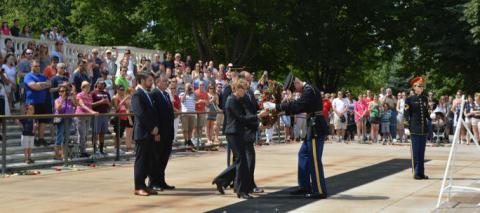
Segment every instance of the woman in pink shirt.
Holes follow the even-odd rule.
[[[357,126],[357,130],[358,138],[363,142],[367,141],[366,140],[366,118],[367,106],[365,101],[364,100],[362,95],[361,94],[358,96],[358,100],[354,103],[354,110],[355,114],[354,118]]]
[[[87,81],[83,81],[81,84],[81,92],[76,95],[76,101],[77,105],[76,109],[75,114],[98,114],[98,112],[92,110],[92,105],[93,101],[90,92],[90,83]],[[78,135],[77,136],[77,141],[80,146],[80,157],[90,157],[86,152],[86,142],[88,129],[90,122],[90,117],[77,117],[75,120]]]

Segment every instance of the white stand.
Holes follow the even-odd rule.
[[[469,136],[472,137],[476,146],[480,151],[480,146],[477,140],[474,136],[471,131],[467,126],[464,120],[461,115],[463,115],[465,102],[464,96],[462,96],[462,100],[461,107],[457,124],[454,135],[447,163],[445,170],[441,187],[439,194],[437,205],[438,209],[442,203],[442,198],[445,193],[448,193],[447,197],[447,201],[449,201],[451,197],[452,188],[453,189],[467,190],[480,192],[480,188],[453,185],[453,179],[455,163],[455,157],[457,148],[461,143],[460,136],[460,132],[462,125],[467,129]],[[446,184],[448,178],[448,184]]]

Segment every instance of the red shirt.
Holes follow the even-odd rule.
[[[201,92],[200,89],[196,89],[198,90],[195,90],[195,95],[197,99],[197,101],[199,100],[203,100],[208,101],[208,95],[206,91]],[[196,103],[195,106],[195,111],[198,112],[205,112],[205,109],[206,103]]]
[[[44,71],[44,75],[46,75],[48,79],[50,79],[57,74],[57,70],[51,65],[50,65],[46,67]]]
[[[93,102],[94,103],[103,99],[107,99],[110,100],[110,95],[107,93],[108,92],[95,90],[91,94]],[[101,113],[108,113],[110,110],[110,106],[106,104],[99,104],[101,105],[97,105],[92,108],[93,110],[98,112]]]
[[[181,106],[181,104],[180,99],[178,95],[173,95],[173,99],[174,99],[173,103],[173,107],[178,110],[180,110]]]
[[[328,120],[329,116],[329,113],[332,107],[332,105],[329,99],[324,99],[323,102],[323,114],[324,118]]]

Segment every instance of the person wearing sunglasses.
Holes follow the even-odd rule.
[[[25,104],[34,106],[35,114],[52,114],[51,98],[48,93],[51,87],[51,83],[44,74],[40,72],[40,63],[38,60],[34,60],[31,65],[32,69],[30,73],[27,74],[24,79],[26,99]],[[51,123],[51,119],[47,119],[38,119],[38,139],[35,145],[42,145],[46,146],[48,145],[44,137],[45,129],[47,124]]]
[[[428,132],[427,124],[430,119],[428,111],[428,99],[424,92],[424,89],[426,81],[425,78],[420,76],[413,79],[410,82],[413,88],[414,94],[406,99],[405,104],[405,112],[404,114],[405,118],[408,122],[409,131],[411,135],[412,145],[411,144],[412,160],[412,167],[414,170],[413,178],[417,180],[428,179],[424,172],[424,165],[425,151]]]
[[[55,101],[55,114],[73,114],[75,111],[75,104],[69,93],[67,84],[58,86],[58,91],[59,97]],[[62,160],[64,156],[63,157],[64,150],[63,152],[64,139],[65,127],[72,125],[71,118],[55,118],[54,123],[56,126],[56,135],[55,150],[54,148],[55,153],[54,160]],[[67,128],[67,132],[71,129]]]

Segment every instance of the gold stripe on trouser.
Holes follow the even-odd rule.
[[[411,141],[410,147],[411,147],[410,151],[411,157],[411,165],[412,163],[411,167],[412,175],[414,175],[414,163],[413,148],[413,141]]]
[[[321,194],[323,194],[323,192],[321,188],[320,181],[319,170],[317,158],[316,141],[316,137],[312,138],[313,155],[314,161],[314,166],[316,177],[315,179],[317,184],[318,192]]]
[[[230,148],[230,159],[231,157],[230,161],[230,165],[229,166],[233,164],[234,162],[233,163],[234,159],[233,152],[232,148]]]

